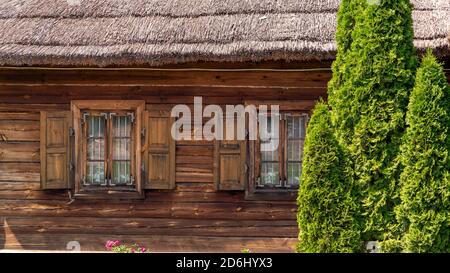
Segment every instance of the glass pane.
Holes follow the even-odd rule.
[[[104,160],[105,154],[105,141],[103,138],[99,139],[95,138],[91,138],[87,140],[87,158],[89,161],[94,160]]]
[[[131,135],[131,120],[130,116],[113,116],[113,137],[130,137]]]
[[[277,161],[279,160],[278,153],[278,146],[275,150],[275,147],[273,147],[272,151],[261,151],[261,159],[263,162],[266,161]],[[267,142],[263,142],[261,144],[265,143]]]
[[[261,170],[261,184],[266,185],[270,185],[274,186],[279,184],[279,164],[277,163],[262,163]]]
[[[131,179],[130,166],[130,162],[128,161],[121,162],[116,160],[113,164],[113,184],[120,185],[126,184],[130,183]]]
[[[86,181],[87,183],[96,185],[103,184],[105,181],[105,177],[104,162],[88,162],[87,164],[86,177]]]
[[[130,160],[131,156],[130,143],[130,139],[115,138],[113,141],[113,160]]]
[[[301,167],[302,167],[301,163],[288,163],[287,168],[287,174],[288,178],[287,181],[288,185],[294,186],[298,186],[299,184],[300,177],[301,173]]]
[[[290,139],[301,139],[305,137],[306,118],[303,116],[289,116],[287,117],[288,137]]]
[[[87,119],[88,133],[88,137],[91,138],[100,138],[104,137],[104,133],[105,117],[101,116],[88,116]]]
[[[266,126],[262,123],[261,122],[259,126],[262,126],[259,128],[260,136],[259,136],[262,141],[268,141],[273,136],[271,135],[277,133],[272,131],[278,128],[271,128],[276,126],[276,124],[273,124],[273,117],[271,116],[266,116],[262,118],[266,120]]]
[[[279,161],[278,152],[279,144],[278,137],[272,137],[271,139],[267,139],[261,140],[260,146],[261,154],[261,160],[264,161]],[[268,133],[270,133],[272,129],[272,117],[268,115],[267,120],[267,129]]]
[[[300,161],[302,160],[303,150],[303,140],[289,140],[288,142],[287,149],[288,161]]]

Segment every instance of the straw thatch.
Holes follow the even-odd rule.
[[[336,25],[336,13],[340,0],[334,0],[127,0],[0,0],[0,65],[14,65],[107,66],[156,65],[196,61],[235,61],[286,60],[328,60],[334,57],[336,47],[334,40]],[[414,0],[415,9],[414,14],[415,44],[420,50],[431,46],[439,55],[450,55],[450,42],[447,36],[450,30],[450,0]]]

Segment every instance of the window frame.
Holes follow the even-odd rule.
[[[283,123],[283,129],[282,133],[284,136],[285,140],[283,143],[283,171],[285,188],[291,188],[297,191],[300,186],[291,187],[293,186],[286,186],[290,184],[288,180],[289,178],[288,170],[289,168],[289,164],[299,164],[303,165],[303,154],[299,155],[301,160],[289,160],[289,141],[302,141],[302,150],[304,153],[304,148],[306,137],[306,131],[308,122],[310,118],[308,114],[304,113],[300,113],[293,111],[287,111],[282,114],[284,122]],[[304,129],[303,127],[304,136],[303,138],[299,137],[300,138],[289,138],[288,123],[288,117],[298,117],[305,118]],[[301,169],[300,171],[300,177],[301,175]]]
[[[297,197],[298,187],[286,188],[281,187],[277,188],[273,187],[261,188],[257,186],[257,179],[260,175],[260,166],[261,154],[259,153],[260,141],[258,132],[257,140],[252,141],[248,141],[249,151],[248,165],[251,170],[248,175],[248,184],[246,188],[246,199],[251,200],[295,200]],[[284,116],[287,114],[292,114],[306,116],[306,121],[305,128],[308,125],[311,114],[311,110],[317,102],[312,100],[310,101],[293,101],[288,103],[277,101],[262,102],[258,101],[247,101],[246,105],[251,104],[256,105],[257,109],[259,109],[259,105],[279,105],[279,115]],[[287,159],[287,150],[283,154],[281,151],[287,149],[287,140],[286,143],[280,141],[279,155],[286,155]],[[287,139],[287,130],[285,130],[284,122],[280,122],[280,134],[286,134],[286,141]],[[287,168],[287,164],[280,164],[280,173],[282,175],[281,168]],[[282,158],[281,161],[286,160]]]
[[[75,179],[74,183],[75,197],[98,198],[110,198],[114,197],[125,198],[143,198],[143,184],[141,172],[142,157],[141,153],[142,141],[141,130],[142,132],[142,114],[145,109],[145,101],[135,100],[125,100],[121,101],[111,100],[76,100],[71,102],[72,122],[72,126],[74,133],[74,145]],[[131,146],[131,154],[130,173],[134,174],[134,188],[117,186],[111,186],[87,187],[83,185],[83,179],[87,161],[84,144],[86,143],[82,122],[83,118],[83,112],[94,112],[123,113],[125,112],[134,114],[134,126],[132,126],[132,139],[134,140]],[[112,141],[107,140],[105,136],[105,145],[111,145]],[[106,174],[106,164],[105,166],[105,176]],[[109,134],[112,136],[112,132]]]
[[[279,177],[280,183],[272,186],[268,185],[258,185],[260,177],[261,169],[263,162],[261,153],[260,148],[261,141],[258,136],[258,138],[256,141],[256,150],[255,156],[257,165],[255,165],[255,179],[256,177],[255,186],[255,192],[262,192],[291,191],[298,191],[298,187],[293,187],[288,185],[288,175],[287,171],[289,163],[296,162],[302,162],[302,160],[298,161],[288,161],[288,149],[289,141],[287,124],[287,120],[288,116],[304,117],[306,121],[306,125],[309,118],[308,114],[295,111],[280,111],[279,135],[279,139],[278,156],[278,161],[266,161],[272,163],[278,163]],[[304,138],[303,141],[304,144]]]

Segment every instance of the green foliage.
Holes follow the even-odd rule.
[[[360,229],[357,223],[358,204],[353,197],[353,181],[345,176],[346,170],[345,158],[339,145],[334,135],[329,109],[325,103],[321,102],[316,106],[307,131],[307,136],[304,151],[304,159],[298,199],[298,220],[300,232],[297,252],[357,252],[360,248]]]
[[[118,240],[108,240],[105,245],[106,250],[116,253],[150,253],[148,249],[135,243],[134,243],[130,245],[123,243]]]
[[[347,52],[350,50],[353,39],[352,38],[352,33],[354,28],[355,22],[354,18],[357,11],[361,6],[357,4],[355,0],[342,0],[337,16],[338,23],[336,35],[337,51],[336,60],[334,61],[332,66],[333,76],[328,85],[328,98],[330,105],[337,105],[343,94],[339,91],[340,87],[343,83],[347,68],[346,63]],[[342,115],[345,115],[346,108],[335,109],[332,118]],[[338,95],[334,93],[338,91]],[[335,126],[339,126],[337,123]]]
[[[355,178],[359,187],[363,213],[363,237],[364,241],[381,240],[391,236],[396,224],[394,208],[399,202],[399,178],[401,171],[399,159],[401,140],[406,126],[405,117],[410,90],[413,86],[416,63],[415,52],[413,44],[412,7],[408,0],[382,0],[378,1],[354,0],[353,5],[349,5],[349,10],[354,16],[354,28],[351,34],[351,44],[340,66],[339,84],[330,85],[330,103],[333,115],[332,119],[337,129],[336,135],[346,151],[350,154]],[[348,33],[343,31],[338,33],[343,38],[348,37]]]
[[[450,113],[450,92],[445,75],[442,68],[430,51],[423,59],[421,66],[418,70],[414,89],[411,95],[407,116],[408,129],[402,149],[402,162],[405,167],[401,177],[401,204],[397,209],[399,222],[403,224],[404,234],[401,241],[401,246],[405,252],[450,252]]]
[[[247,248],[243,248],[242,250],[241,248],[241,253],[251,253],[251,250]]]

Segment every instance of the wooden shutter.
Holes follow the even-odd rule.
[[[143,149],[144,167],[144,189],[175,189],[175,142],[171,134],[171,129],[174,119],[171,117],[169,112],[161,111],[144,111],[143,124],[145,135],[145,144]]]
[[[234,140],[229,140],[215,141],[215,154],[214,165],[215,173],[214,177],[217,190],[245,190],[246,172],[247,174],[246,161],[246,140]],[[224,137],[226,134],[226,127],[224,124]],[[235,129],[235,135],[237,134],[236,127]]]
[[[40,118],[40,146],[41,168],[41,188],[46,189],[67,189],[70,187],[69,183],[70,163],[69,134],[70,112],[58,111],[42,111]]]

